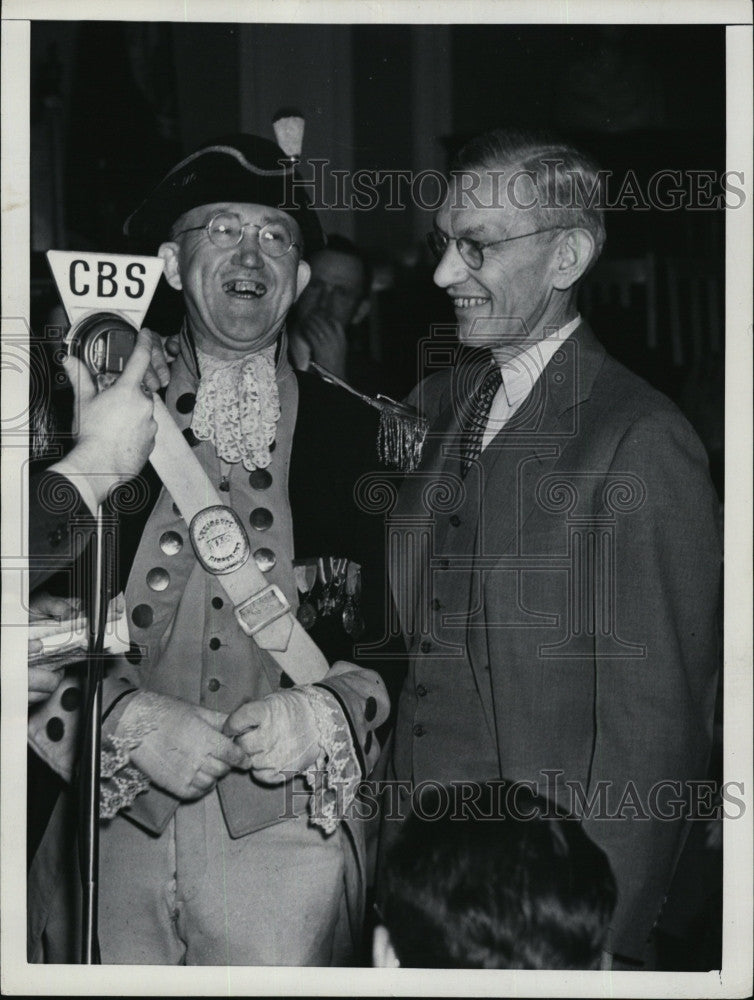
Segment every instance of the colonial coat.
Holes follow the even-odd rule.
[[[34,590],[59,571],[69,569],[75,562],[91,539],[96,529],[95,520],[75,485],[65,476],[52,470],[36,472],[30,476],[28,497],[29,593]]]
[[[361,594],[356,596],[366,625],[360,641],[382,634],[386,591],[382,523],[358,506],[354,495],[357,481],[376,464],[377,421],[374,412],[345,392],[305,373],[294,373],[283,355],[278,364],[281,416],[269,469],[249,473],[241,464],[222,467],[212,444],[198,441],[189,430],[199,375],[189,342],[185,340],[174,366],[165,402],[216,487],[226,476],[227,492],[221,494],[247,527],[253,552],[268,581],[279,585],[295,611],[300,599],[292,560],[329,564],[330,557],[360,566]],[[216,579],[203,571],[192,551],[185,523],[166,489],[161,492],[148,519],[130,574],[126,596],[132,647],[130,655],[111,666],[105,683],[103,733],[114,732],[132,690],[146,689],[172,695],[225,713],[292,683],[272,658],[239,629],[230,602]],[[291,786],[264,786],[246,772],[231,772],[219,782],[216,791],[229,837],[242,838],[298,816],[305,821],[310,799],[301,777]],[[376,672],[342,664],[332,669],[321,682],[342,709],[343,735],[353,746],[362,777],[368,774],[380,751],[374,731],[385,720],[389,707],[385,684]],[[175,797],[153,786],[121,814],[153,837],[160,836],[181,805]],[[329,659],[354,659],[354,636],[345,633],[339,609],[333,616],[319,618],[311,633]],[[351,913],[359,913],[363,897],[364,863],[362,836],[357,824],[348,824],[348,837],[361,877],[349,887]],[[30,905],[33,941],[44,929],[44,907]],[[36,727],[37,738],[44,743],[47,726]],[[75,727],[67,720],[65,740],[72,739]],[[57,709],[53,699],[46,713],[53,716]]]

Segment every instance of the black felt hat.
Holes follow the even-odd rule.
[[[301,180],[291,161],[275,143],[256,135],[239,133],[220,137],[206,143],[176,165],[150,193],[126,221],[123,228],[126,235],[140,241],[156,244],[169,238],[170,228],[183,213],[198,206],[218,202],[238,202],[263,205],[280,209],[296,220],[301,230],[306,254],[324,247],[325,241],[319,220],[305,192],[303,183],[293,184],[293,179]]]

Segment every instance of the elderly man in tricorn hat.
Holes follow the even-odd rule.
[[[354,505],[354,484],[371,463],[378,428],[374,411],[340,389],[290,367],[285,344],[285,316],[310,279],[304,254],[323,245],[320,226],[279,146],[255,135],[234,135],[206,144],[176,166],[128,219],[125,232],[159,249],[168,283],[184,295],[185,319],[165,403],[221,497],[247,528],[254,560],[268,582],[278,586],[333,665],[317,684],[295,684],[276,660],[240,628],[228,595],[192,552],[186,524],[168,489],[163,489],[145,527],[126,591],[132,654],[106,678],[103,720],[104,745],[128,749],[130,769],[149,790],[120,798],[116,815],[100,826],[99,942],[104,963],[336,965],[352,962],[362,916],[364,854],[355,823],[342,817],[361,777],[367,774],[380,752],[373,732],[387,717],[389,702],[381,677],[352,663],[354,637],[381,634],[384,585],[381,525]],[[41,943],[33,957],[53,961],[72,961],[73,925],[62,880],[55,893],[47,881],[45,916],[31,919]]]

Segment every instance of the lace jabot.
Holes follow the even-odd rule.
[[[212,441],[220,458],[229,463],[241,462],[248,471],[268,466],[271,460],[270,447],[275,438],[276,425],[280,418],[279,392],[275,372],[275,343],[261,352],[236,360],[230,361],[216,358],[197,349],[200,376],[191,428],[198,439]]]

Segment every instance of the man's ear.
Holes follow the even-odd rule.
[[[309,264],[302,259],[298,264],[296,283],[296,292],[294,301],[298,299],[307,286],[311,276],[311,270]]]
[[[368,297],[362,299],[357,308],[351,320],[351,325],[355,326],[362,322],[370,312],[371,306],[371,299]]]
[[[581,278],[591,262],[595,249],[594,238],[588,230],[579,228],[568,230],[564,237],[559,241],[557,254],[555,260],[555,272],[553,280],[554,287],[565,291]]]
[[[180,276],[180,247],[176,242],[170,241],[160,245],[157,255],[164,261],[164,275],[168,283],[174,290],[182,290],[182,284]]]
[[[373,936],[372,959],[373,967],[384,968],[395,968],[400,967],[400,962],[394,950],[388,929],[383,924],[379,924],[375,928]]]

